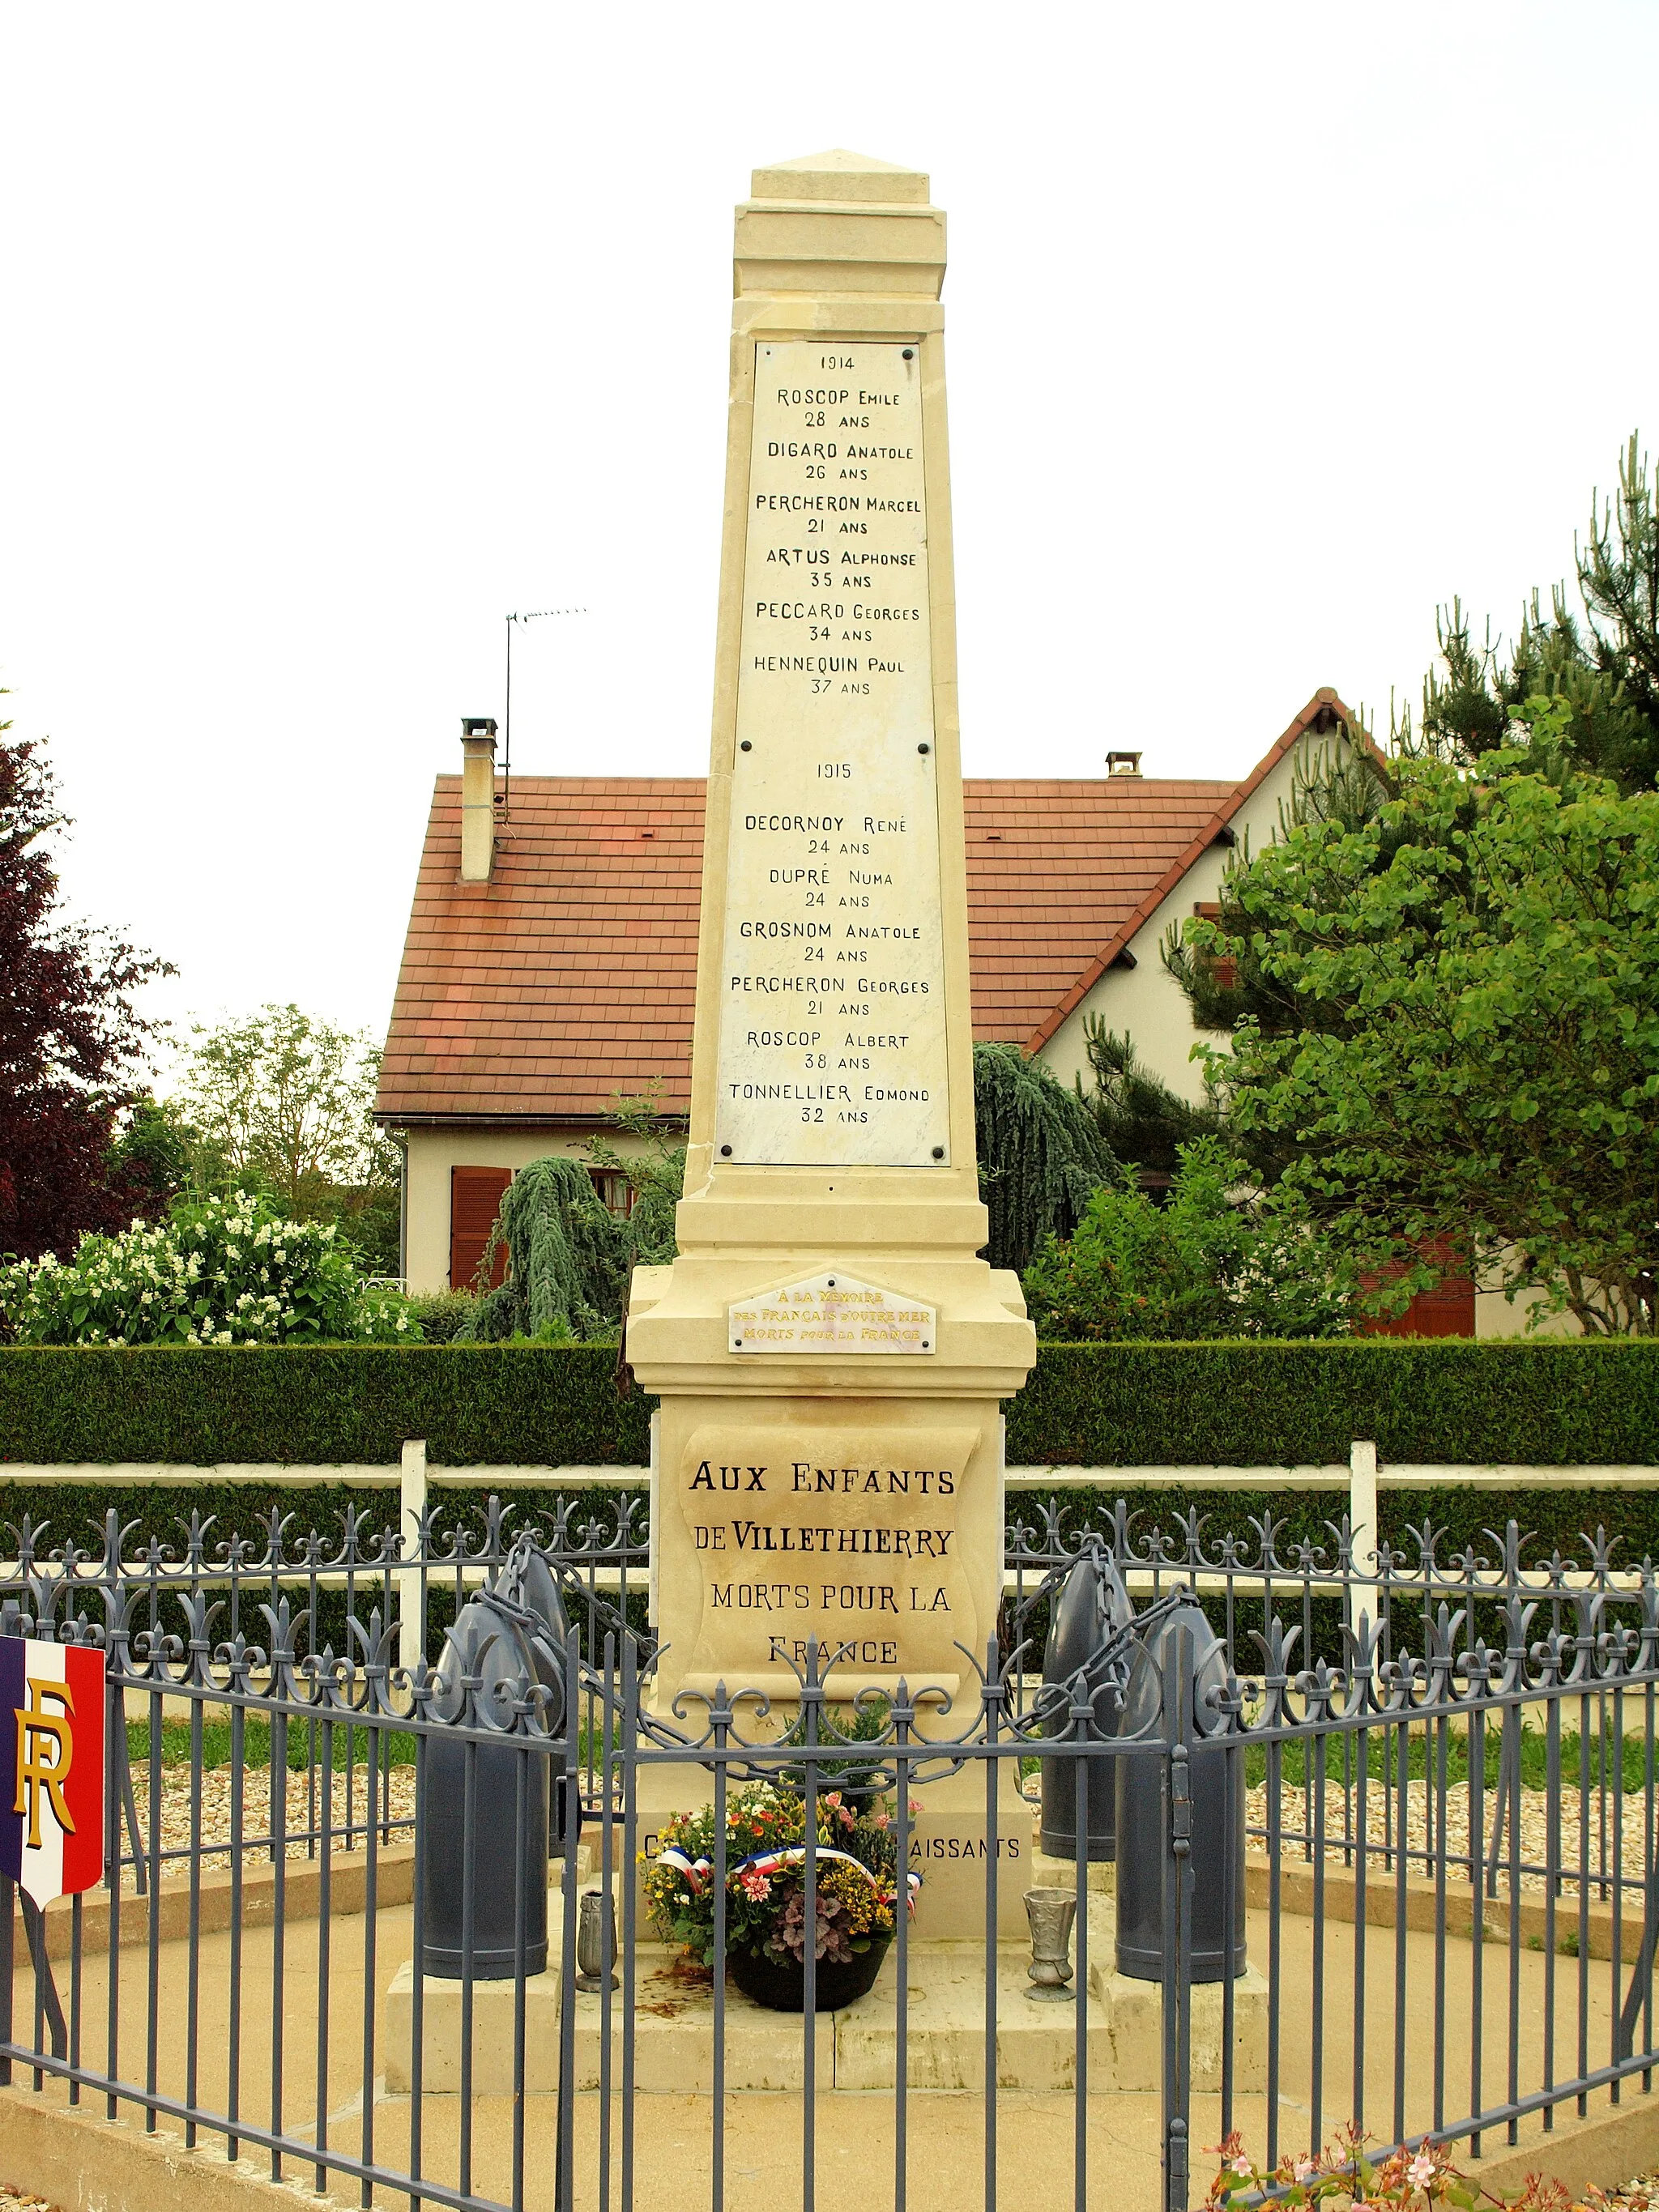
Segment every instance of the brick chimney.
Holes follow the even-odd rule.
[[[460,881],[485,883],[492,876],[495,832],[495,760],[497,724],[490,718],[462,718],[463,769]]]

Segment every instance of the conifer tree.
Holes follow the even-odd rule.
[[[1220,1116],[1213,1105],[1195,1106],[1139,1064],[1129,1032],[1119,1034],[1109,1029],[1099,1015],[1085,1016],[1083,1032],[1093,1085],[1085,1097],[1108,1147],[1118,1161],[1160,1178],[1174,1176],[1181,1146],[1218,1132]]]
[[[1524,737],[1522,710],[1533,698],[1544,697],[1561,708],[1561,764],[1607,777],[1627,793],[1659,783],[1659,484],[1634,433],[1619,465],[1617,490],[1605,500],[1595,493],[1588,535],[1575,545],[1575,572],[1583,616],[1573,609],[1565,584],[1553,587],[1547,612],[1534,589],[1507,659],[1487,635],[1477,643],[1460,599],[1436,618],[1441,663],[1425,679],[1420,729],[1413,732],[1408,716],[1395,732],[1401,751],[1427,750],[1465,766]]]
[[[479,1272],[486,1278],[503,1243],[509,1256],[507,1279],[483,1297],[457,1333],[461,1340],[490,1341],[520,1336],[595,1338],[616,1329],[624,1305],[630,1256],[627,1224],[611,1213],[599,1198],[587,1169],[578,1160],[556,1156],[534,1160],[515,1175],[504,1194]]]
[[[975,1098],[980,1187],[991,1218],[987,1253],[993,1266],[1024,1270],[1045,1235],[1069,1236],[1095,1190],[1115,1172],[1116,1162],[1089,1108],[1041,1061],[1029,1057],[1013,1042],[985,1042],[974,1045]]]

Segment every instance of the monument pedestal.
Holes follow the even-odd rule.
[[[912,1942],[908,1950],[906,2081],[910,2090],[982,2091],[985,2085],[986,1952],[981,1943]],[[641,1945],[638,1954],[634,2060],[641,2092],[709,2095],[714,2087],[714,2024],[713,1986],[666,1946]],[[1162,2076],[1161,1991],[1158,1984],[1127,1980],[1111,1972],[1113,1917],[1109,1902],[1094,1900],[1090,1916],[1091,1961],[1085,2014],[1090,2093],[1158,2092]],[[996,1949],[998,2087],[1050,2093],[1076,2087],[1077,2003],[1035,2003],[1027,1997],[1030,1947],[1004,1942]],[[817,2018],[816,2071],[820,2089],[892,2090],[897,2079],[897,1954],[890,1951],[874,1989],[853,2006]],[[725,2006],[725,2083],[727,2090],[799,2090],[804,2073],[803,2018],[761,2008],[728,1982]],[[509,1981],[474,1984],[472,2086],[476,2095],[512,2094],[515,1990]],[[550,1970],[526,1983],[526,2094],[556,2094],[561,2042],[560,1917],[555,1914]],[[423,1993],[423,2094],[457,2094],[460,2085],[460,1984],[428,1977]],[[1235,2091],[1258,2094],[1265,2086],[1268,1989],[1254,1968],[1234,1984]],[[411,2092],[413,1965],[404,1961],[392,1980],[386,2004],[386,2087],[393,2095]],[[1218,1983],[1193,1988],[1192,2080],[1196,2094],[1220,2089],[1223,1988]],[[604,2015],[599,1995],[574,1994],[576,2090],[599,2089]],[[611,2083],[620,2084],[623,2006],[620,1986],[610,2000]]]
[[[801,1270],[826,1285],[817,1304],[756,1296],[778,1266],[769,1253],[692,1254],[667,1268],[635,1270],[627,1349],[638,1381],[659,1395],[653,1534],[657,1626],[663,1643],[652,1696],[665,1712],[678,1695],[753,1691],[793,1705],[813,1644],[828,1696],[847,1701],[870,1689],[942,1694],[955,1710],[920,1722],[927,1732],[958,1733],[979,1706],[979,1675],[998,1625],[1004,1535],[1001,1402],[1022,1383],[1034,1342],[1016,1279],[979,1261],[854,1253],[852,1235],[839,1253],[808,1255]],[[913,1358],[837,1352],[769,1356],[729,1350],[738,1305],[817,1316],[838,1297],[885,1297],[902,1285],[911,1311],[925,1314],[930,1351]],[[697,1220],[690,1200],[681,1206],[683,1237]]]
[[[1026,1887],[1075,1890],[1076,1863],[1050,1856],[1037,1848],[1033,1850]],[[1085,1887],[1091,1894],[1108,1899],[1115,1898],[1116,1869],[1115,1862],[1097,1861],[1086,1863]]]

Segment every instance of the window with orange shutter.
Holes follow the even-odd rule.
[[[1362,1319],[1357,1326],[1360,1334],[1405,1337],[1474,1338],[1476,1333],[1476,1287],[1472,1276],[1462,1271],[1464,1256],[1445,1240],[1427,1240],[1421,1248],[1426,1261],[1445,1271],[1433,1289],[1415,1294],[1403,1313],[1390,1319]],[[1403,1272],[1403,1266],[1396,1263],[1383,1277],[1368,1276],[1362,1279],[1364,1288]]]
[[[451,1230],[449,1282],[452,1289],[466,1291],[475,1288],[477,1272],[490,1237],[501,1197],[512,1179],[512,1170],[490,1167],[456,1166],[451,1170]],[[504,1244],[498,1247],[493,1259],[488,1286],[494,1289],[505,1279],[507,1255]]]
[[[1218,988],[1230,991],[1237,986],[1237,963],[1235,956],[1208,953],[1202,956],[1202,963],[1211,980]],[[1212,921],[1219,921],[1221,910],[1219,902],[1194,902],[1194,916]]]

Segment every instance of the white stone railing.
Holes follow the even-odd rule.
[[[1010,1466],[1004,1474],[1009,1493],[1092,1489],[1121,1492],[1151,1489],[1345,1494],[1351,1526],[1356,1531],[1355,1563],[1362,1574],[1375,1569],[1374,1541],[1379,1492],[1449,1487],[1505,1493],[1644,1489],[1659,1483],[1659,1465],[1588,1462],[1571,1465],[1379,1463],[1374,1443],[1356,1439],[1346,1462],[1241,1467],[1200,1465]],[[413,1540],[434,1488],[652,1490],[653,1472],[648,1466],[473,1464],[453,1466],[428,1462],[423,1440],[410,1440],[397,1464],[158,1463],[0,1463],[0,1518],[3,1518],[5,1489],[15,1485],[189,1487],[208,1483],[295,1488],[335,1486],[399,1490],[399,1527]],[[395,1571],[407,1663],[417,1648],[420,1569]],[[0,1580],[15,1571],[15,1563],[0,1562]],[[599,1583],[617,1582],[615,1570],[598,1575]],[[650,1611],[655,1616],[653,1559]],[[321,1582],[344,1578],[324,1571]]]

